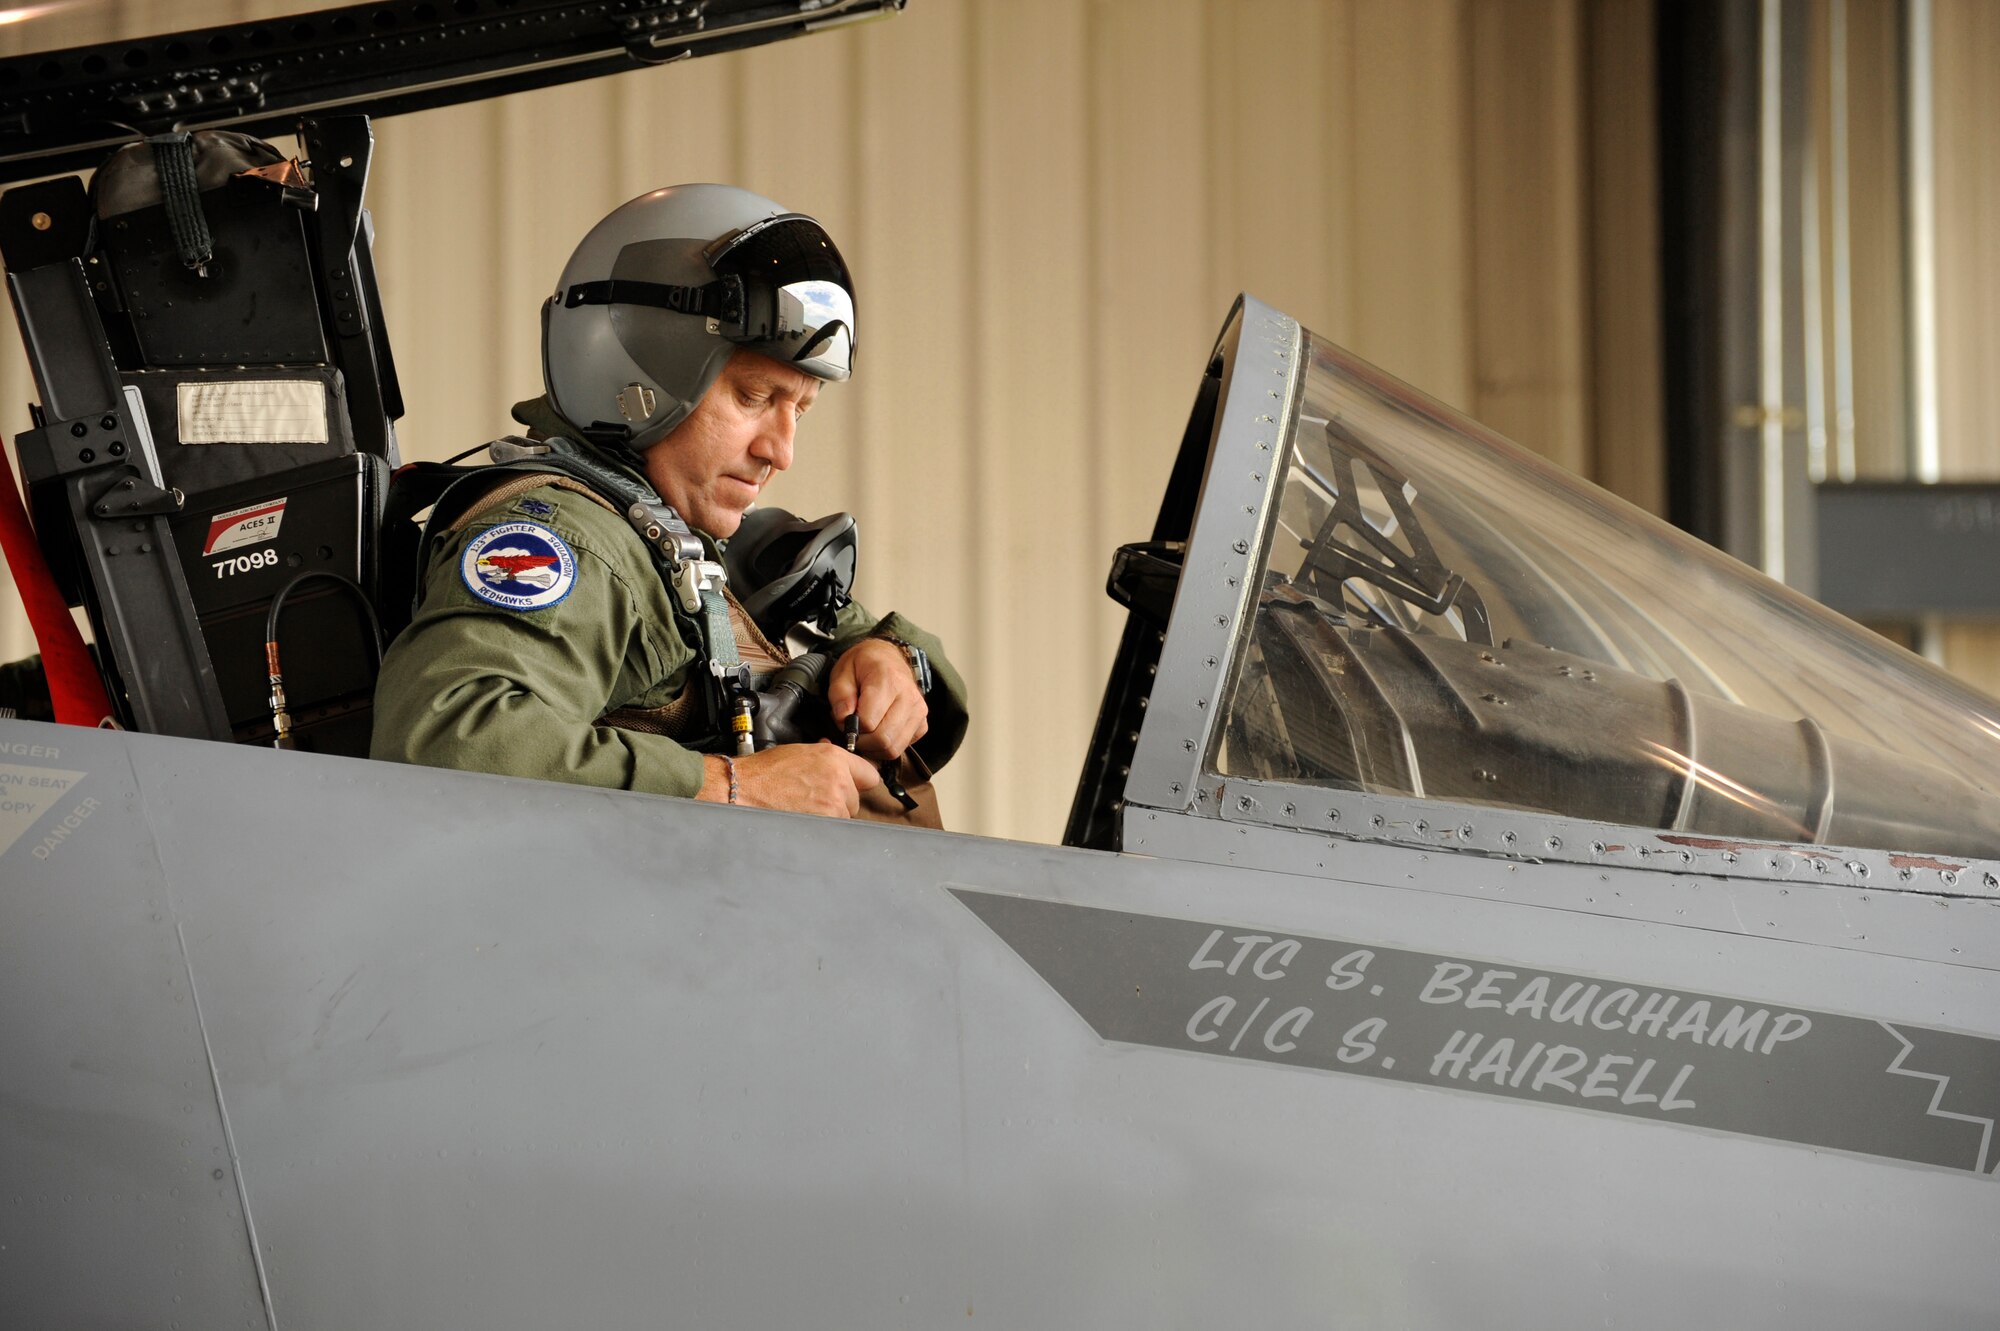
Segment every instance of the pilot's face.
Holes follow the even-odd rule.
[[[763,355],[738,349],[688,417],[644,455],[646,475],[660,494],[690,525],[720,539],[733,534],[771,476],[791,466],[796,423],[816,398],[821,381]]]

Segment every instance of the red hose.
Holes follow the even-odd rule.
[[[55,582],[36,538],[5,447],[0,449],[0,550],[20,593],[38,644],[57,722],[94,727],[112,718],[113,712],[94,662]]]

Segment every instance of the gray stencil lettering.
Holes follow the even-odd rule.
[[[1487,962],[953,888],[952,893],[1023,958],[1103,1039],[1437,1086],[1664,1121],[1985,1174],[2000,1166],[1992,1137],[2000,1102],[2000,1040],[1729,997]]]

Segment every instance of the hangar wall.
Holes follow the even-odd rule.
[[[1234,294],[1245,288],[1422,388],[1648,507],[1661,502],[1650,3],[1645,0],[915,0],[903,16],[797,42],[488,103],[381,122],[373,198],[381,285],[410,411],[401,428],[406,457],[442,457],[508,429],[507,404],[538,391],[537,310],[575,239],[614,204],[663,182],[734,181],[821,216],[841,240],[862,287],[859,378],[826,394],[770,501],[810,514],[850,508],[863,519],[862,599],[906,611],[943,634],[972,684],[977,712],[972,740],[940,782],[952,826],[993,835],[1057,839],[1121,620],[1101,588],[1113,547],[1146,534],[1202,361]],[[285,5],[127,1],[73,36],[58,18],[31,25],[34,48],[101,39],[115,10],[138,32],[257,18]],[[9,320],[0,335],[0,429],[25,428],[31,390]],[[12,595],[0,588],[0,658],[33,650]]]

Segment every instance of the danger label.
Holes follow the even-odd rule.
[[[211,520],[202,554],[206,556],[233,549],[274,541],[279,533],[287,502],[285,497],[217,514]]]

